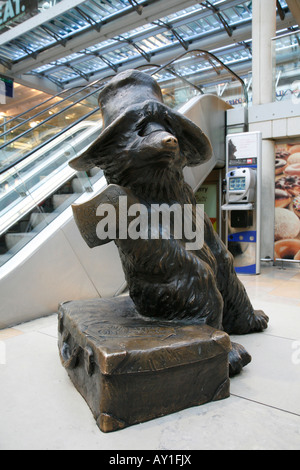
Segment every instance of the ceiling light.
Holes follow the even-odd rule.
[[[34,121],[33,121],[29,123],[29,126],[32,128],[36,127],[38,124],[38,122]]]

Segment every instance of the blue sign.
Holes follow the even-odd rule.
[[[256,264],[251,265],[242,267],[235,267],[235,270],[237,274],[256,274]]]

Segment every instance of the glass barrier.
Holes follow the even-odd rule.
[[[300,104],[300,31],[277,37],[272,40],[272,44],[274,61],[274,71],[273,76],[274,90],[276,97],[276,101],[290,100],[296,104]]]

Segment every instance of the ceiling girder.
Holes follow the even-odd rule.
[[[204,6],[210,10],[217,16],[219,21],[220,21],[228,35],[231,37],[233,33],[234,28],[231,27],[227,22],[224,17],[220,12],[220,9],[208,1],[204,1],[204,2],[199,3]]]
[[[124,42],[130,45],[148,62],[150,62],[151,58],[152,57],[137,44],[131,39],[129,38],[125,38],[122,36],[118,36],[117,38],[121,43]]]
[[[143,6],[139,5],[136,1],[137,0],[128,0],[129,2],[139,15],[142,15],[143,10]]]
[[[48,34],[52,37],[58,42],[61,43],[65,48],[66,43],[66,39],[61,36],[57,33],[55,32],[46,25],[41,25],[40,27]]]
[[[96,52],[84,51],[84,54],[87,55],[91,55],[96,57],[100,59],[109,67],[115,72],[117,72],[118,68],[117,66],[113,64],[110,60],[103,56],[99,53],[95,51]]]
[[[180,35],[176,30],[172,24],[168,23],[165,22],[161,20],[157,20],[157,21],[152,22],[152,24],[160,26],[162,26],[167,29],[167,30],[172,32],[172,33],[176,38],[184,49],[187,50],[188,50],[188,44]]]
[[[78,7],[75,7],[75,9],[83,19],[89,23],[97,32],[100,32],[101,28],[101,21],[97,22],[89,15],[83,11]]]

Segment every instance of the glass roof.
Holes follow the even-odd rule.
[[[196,2],[192,6],[190,1],[185,0],[181,2],[181,9],[170,8],[170,14],[159,16],[159,11],[166,11],[166,1],[160,0],[86,0],[64,13],[56,16],[0,46],[0,63],[13,71],[18,70],[30,60],[30,64],[24,73],[35,75],[51,81],[63,88],[98,78],[117,71],[123,65],[139,66],[143,64],[154,63],[159,55],[180,48],[182,52],[193,49],[195,43],[199,49],[201,41],[211,37],[213,44],[218,35],[226,33],[229,39],[239,29],[252,24],[252,1],[230,0],[215,0]],[[239,42],[232,41],[228,44],[211,49],[226,65],[235,66],[248,63],[251,69],[251,37],[245,37],[245,41]],[[133,29],[122,27],[119,34],[106,37],[102,33],[102,27],[127,18],[134,13],[138,21],[142,17],[143,9],[152,5],[157,5],[157,18],[147,23],[139,24]],[[94,32],[93,39],[83,48],[67,48],[71,41],[76,40],[89,32]],[[279,4],[285,14],[288,10],[286,0],[279,0]],[[54,6],[59,0],[40,1],[39,4]],[[201,65],[203,70],[212,68],[212,64],[204,61]],[[48,61],[43,54],[50,52],[55,57]],[[185,4],[189,4],[186,8],[182,8]],[[189,72],[193,72],[190,64]],[[60,51],[55,55],[56,48]],[[295,25],[294,30],[299,28]]]

